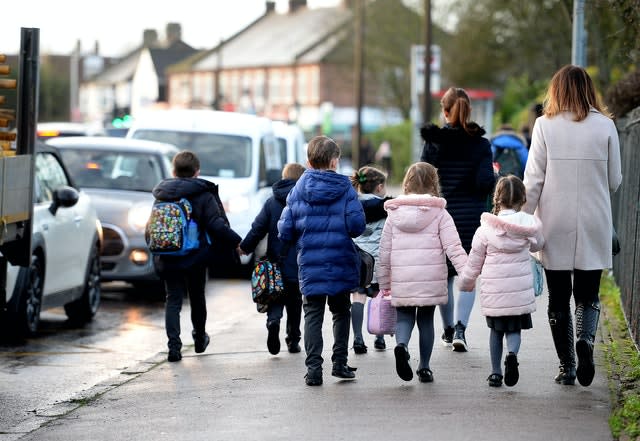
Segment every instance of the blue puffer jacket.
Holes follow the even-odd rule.
[[[296,251],[294,246],[290,246],[285,256],[282,256],[283,243],[278,238],[277,223],[285,206],[287,195],[294,186],[297,181],[290,179],[284,179],[277,182],[272,186],[273,194],[265,203],[262,209],[253,222],[250,230],[244,239],[240,244],[241,249],[247,253],[254,252],[260,241],[268,234],[267,243],[267,256],[271,262],[279,262],[283,279],[293,282],[298,282],[298,268],[296,260]]]
[[[279,237],[282,241],[296,244],[300,290],[305,296],[318,295],[333,295],[353,291],[359,286],[359,258],[352,239],[362,234],[366,226],[362,205],[347,176],[341,175],[332,171],[307,169],[287,197],[287,204],[278,223]]]

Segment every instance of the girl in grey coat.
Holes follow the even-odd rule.
[[[545,271],[549,293],[548,317],[555,346],[560,363],[560,371],[554,380],[560,384],[573,385],[576,377],[583,387],[591,384],[595,371],[593,360],[593,345],[599,317],[599,287],[602,269],[612,267],[612,219],[610,193],[616,191],[622,181],[618,134],[615,125],[598,101],[592,80],[583,68],[569,65],[560,69],[551,80],[544,106],[544,115],[537,119],[533,128],[532,143],[524,177],[527,201],[522,211],[536,214],[541,220],[546,244],[540,255]],[[570,308],[571,294],[575,299],[576,331],[578,340],[574,348],[573,326]],[[576,370],[575,352],[579,363]]]

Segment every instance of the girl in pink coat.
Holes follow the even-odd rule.
[[[384,203],[388,216],[381,235],[377,275],[382,295],[392,294],[392,305],[397,308],[396,346],[394,350],[397,373],[402,380],[409,381],[413,378],[408,345],[416,320],[418,325],[420,357],[417,374],[421,382],[433,382],[433,374],[429,366],[434,340],[434,327],[433,318],[436,305],[446,304],[448,299],[447,281],[448,273],[446,257],[451,261],[458,272],[462,271],[467,258],[452,218],[445,208],[446,200],[440,197],[437,169],[426,162],[419,162],[410,166],[404,178],[402,195]]]
[[[521,341],[521,330],[532,328],[531,313],[536,310],[536,302],[533,288],[533,277],[530,252],[539,251],[544,245],[541,224],[537,218],[519,210],[526,203],[526,191],[523,182],[515,175],[500,178],[496,186],[493,201],[495,214],[485,213],[481,216],[481,225],[476,231],[467,263],[458,282],[460,291],[468,291],[472,289],[478,276],[482,276],[480,292],[480,303],[482,312],[490,329],[490,349],[492,372],[487,380],[492,387],[498,387],[502,385],[503,378],[501,364],[503,349],[503,340],[506,336],[508,354],[505,359],[504,383],[508,386],[515,386],[519,377],[517,355]]]

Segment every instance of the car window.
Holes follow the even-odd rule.
[[[150,192],[163,178],[161,158],[156,155],[150,156],[146,154],[131,152],[115,152],[90,149],[60,149],[67,168],[79,187],[113,189]]]
[[[139,139],[144,139],[172,144],[183,150],[193,151],[199,158],[201,167],[201,175],[233,178],[250,176],[252,165],[252,142],[249,137],[233,135],[226,135],[206,133],[197,133],[161,130],[137,130],[132,137]]]
[[[35,200],[39,203],[52,201],[54,191],[62,186],[66,186],[70,185],[63,168],[55,155],[48,153],[38,153],[35,157]]]

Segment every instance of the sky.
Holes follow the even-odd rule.
[[[174,22],[181,24],[183,41],[197,49],[209,49],[217,45],[221,39],[231,36],[265,12],[265,0],[131,0],[127,1],[115,0],[98,2],[73,0],[13,0],[3,7],[4,22],[0,27],[0,53],[14,55],[19,52],[21,28],[39,28],[40,54],[66,55],[72,53],[79,39],[82,53],[92,53],[97,40],[102,56],[118,57],[139,46],[145,29],[156,29],[160,39],[164,38],[167,23]],[[309,7],[333,6],[340,4],[341,0],[306,0]],[[276,0],[276,11],[285,12],[288,6],[288,0]]]

